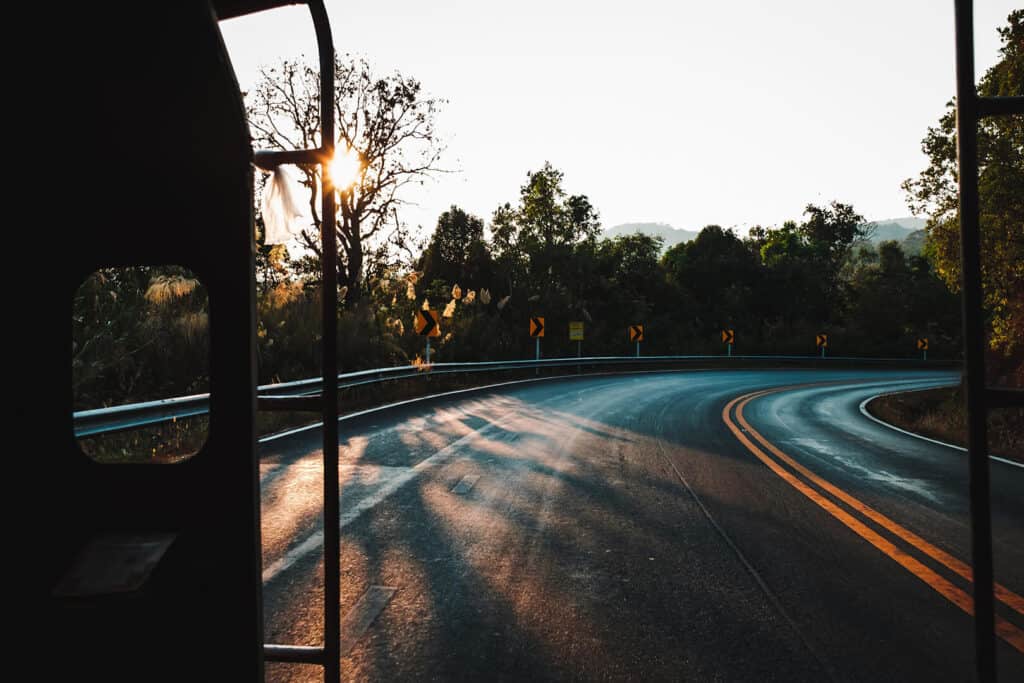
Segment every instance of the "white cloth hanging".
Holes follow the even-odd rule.
[[[270,172],[270,177],[264,187],[261,200],[261,210],[265,228],[265,244],[281,244],[289,241],[300,233],[304,225],[308,225],[310,219],[306,205],[298,199],[301,187],[281,165]]]

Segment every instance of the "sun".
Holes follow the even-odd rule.
[[[330,179],[335,189],[340,190],[346,190],[350,188],[358,181],[363,168],[361,157],[359,151],[347,146],[337,147],[329,166]]]

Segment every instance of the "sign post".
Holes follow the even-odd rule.
[[[569,323],[569,337],[570,341],[577,341],[577,358],[581,357],[581,344],[584,337],[584,323],[581,321],[573,321]]]
[[[922,351],[922,360],[927,361],[927,353],[929,346],[929,342],[928,338],[924,337],[925,338],[917,338],[917,349]]]
[[[629,337],[631,341],[636,343],[636,357],[640,358],[640,343],[644,338],[644,326],[641,324],[634,324],[629,327]]]
[[[828,344],[829,339],[827,334],[816,334],[816,343],[817,347],[821,349],[821,357],[824,358]]]
[[[541,354],[541,339],[544,335],[544,317],[538,316],[531,316],[529,324],[529,330],[530,336],[535,338],[535,360],[539,361]],[[537,367],[535,374],[539,374],[539,367]]]
[[[732,329],[722,329],[721,334],[722,342],[727,344],[727,354],[730,358],[731,356],[732,347],[735,342],[735,331]]]
[[[429,366],[430,360],[431,348],[430,341],[431,337],[439,337],[441,333],[439,324],[437,311],[429,310],[417,310],[414,325],[416,333],[426,337],[425,361]]]

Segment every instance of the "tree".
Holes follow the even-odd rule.
[[[423,279],[427,282],[442,280],[450,285],[458,283],[465,287],[489,286],[491,275],[491,258],[484,239],[484,221],[454,205],[439,217],[434,233],[419,261],[419,269],[423,271]]]
[[[833,201],[827,209],[809,203],[804,212],[808,219],[799,227],[799,233],[804,243],[810,250],[812,259],[819,272],[827,299],[834,302],[840,300],[840,274],[843,264],[849,258],[853,244],[869,236],[872,228],[865,221],[864,217],[857,213],[851,205]]]
[[[572,255],[575,247],[583,242],[596,240],[600,230],[599,214],[585,195],[568,196],[562,186],[564,174],[546,162],[540,170],[528,173],[527,183],[520,188],[520,201],[517,208],[507,204],[498,208],[492,217],[492,241],[503,269],[509,279],[510,289],[520,282],[521,277],[528,274],[531,288],[539,292],[548,292],[553,286],[564,285],[557,273]]]
[[[850,305],[844,320],[847,336],[855,340],[860,352],[883,353],[895,347],[898,353],[912,352],[914,339],[927,335],[936,348],[953,349],[960,329],[955,297],[935,275],[926,260],[918,256],[907,257],[897,241],[885,241],[879,244],[875,260],[860,259],[852,269],[849,291]]]
[[[985,118],[978,125],[978,147],[982,282],[988,321],[990,346],[1007,356],[1024,355],[1024,209],[1024,115]],[[960,240],[957,177],[957,151],[955,103],[950,101],[936,126],[929,127],[921,144],[930,164],[917,176],[903,182],[911,211],[927,215],[925,254],[945,283],[955,292],[960,288]],[[989,69],[978,85],[979,95],[987,97],[1024,95],[1024,9],[1009,13],[1007,26],[998,29],[1003,41],[1000,61]]]
[[[614,309],[606,317],[617,321],[623,325],[645,320],[654,306],[664,282],[663,278],[656,277],[659,271],[659,257],[664,239],[641,233],[633,233],[598,242],[596,255],[599,271],[605,278],[603,291],[599,296],[606,308]]]
[[[732,230],[726,230],[717,225],[708,225],[702,229],[694,240],[676,245],[666,252],[662,261],[670,281],[676,284],[688,299],[692,300],[700,318],[699,331],[706,337],[710,331],[744,322],[748,325],[766,312],[761,306],[760,283],[762,279],[762,268],[757,258]]]
[[[444,149],[435,130],[435,119],[443,100],[424,95],[420,81],[396,73],[378,78],[364,58],[337,58],[335,64],[335,85],[334,102],[338,125],[337,147],[357,150],[365,170],[352,190],[339,193],[337,224],[339,248],[339,283],[347,288],[346,301],[359,302],[365,288],[367,256],[382,258],[389,247],[402,247],[408,235],[399,215],[408,188],[440,172],[439,160]],[[319,74],[313,67],[294,61],[283,61],[278,67],[262,70],[259,85],[248,96],[247,115],[258,147],[281,149],[315,148],[320,145]],[[318,209],[319,168],[303,167],[303,184],[308,188],[313,227],[302,232],[302,242],[319,258],[319,233],[321,222]]]

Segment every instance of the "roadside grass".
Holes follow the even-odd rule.
[[[962,392],[960,387],[946,388],[899,393],[877,398],[868,403],[867,408],[872,415],[902,429],[945,442],[966,447],[966,419]],[[989,411],[988,422],[989,453],[1024,463],[1024,406],[995,408]]]

